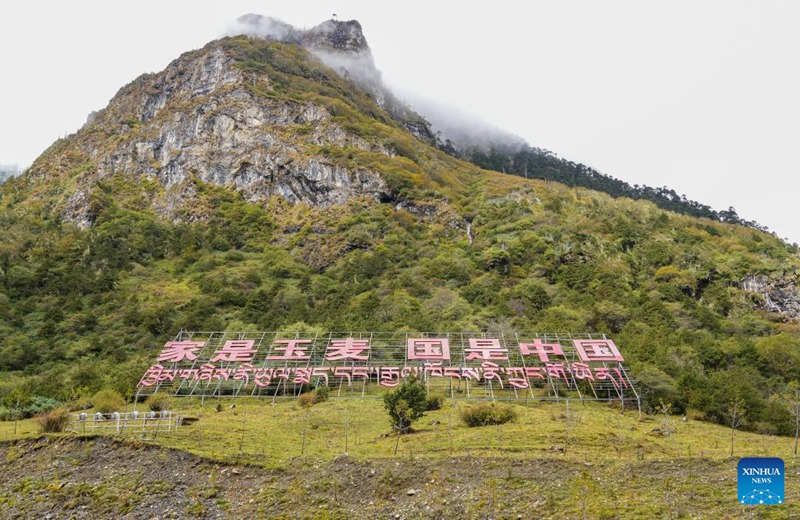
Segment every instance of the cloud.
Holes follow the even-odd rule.
[[[433,132],[438,132],[442,141],[448,140],[459,150],[476,149],[486,152],[491,147],[514,151],[522,149],[528,143],[523,139],[489,124],[478,116],[471,115],[459,109],[412,92],[403,92],[402,98],[408,101],[403,102],[383,83],[381,72],[375,65],[372,53],[362,33],[361,25],[356,20],[342,21],[328,20],[310,29],[302,30],[275,18],[254,14],[247,14],[240,17],[228,27],[227,35],[246,35],[254,37],[301,45],[342,76],[352,80],[371,95],[379,105],[401,119],[411,119],[408,114],[412,111],[421,115],[431,124]]]
[[[17,175],[21,172],[20,167],[16,164],[0,164],[0,183],[4,182],[7,179],[13,177]]]
[[[474,148],[485,152],[491,147],[498,147],[511,151],[518,151],[528,144],[524,139],[489,123],[481,117],[441,101],[430,98],[415,92],[403,91],[399,95],[430,123],[434,132],[439,132],[441,141],[449,140],[458,149],[462,151],[467,148]]]
[[[283,21],[270,17],[249,13],[238,18],[229,25],[225,33],[228,36],[243,35],[289,43],[299,43],[304,32]]]

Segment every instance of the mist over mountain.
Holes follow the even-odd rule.
[[[427,127],[425,134],[429,139],[435,133],[435,143],[462,153],[472,149],[488,152],[491,147],[499,147],[516,152],[527,144],[522,138],[490,125],[478,116],[470,115],[456,107],[448,106],[416,93],[403,91],[403,101],[382,81],[382,74],[376,66],[372,52],[358,22],[329,20],[310,29],[299,29],[274,18],[253,14],[248,14],[241,17],[229,26],[226,34],[233,35],[242,34],[258,38],[301,45],[346,78],[354,80],[360,87],[369,92],[380,106],[399,119],[416,116],[422,126]],[[424,116],[424,120],[419,120],[418,114]]]
[[[242,16],[232,23],[226,32],[229,36],[244,35],[275,41],[300,45],[319,57],[329,66],[353,78],[368,90],[383,87],[379,70],[375,66],[372,53],[363,34],[360,24],[356,20],[342,21],[328,20],[310,29],[299,29],[277,19],[250,13]]]
[[[239,18],[230,25],[227,31],[228,35],[243,35],[275,41],[300,45],[348,80],[352,80],[362,89],[368,93],[379,106],[405,125],[410,132],[427,143],[436,143],[435,138],[427,121],[406,104],[398,99],[395,95],[382,81],[382,74],[375,64],[372,52],[362,31],[361,25],[355,20],[346,21],[328,20],[310,29],[299,29],[279,20],[264,15],[248,14]]]
[[[648,200],[665,209],[688,215],[744,225],[764,231],[769,229],[757,222],[744,219],[738,215],[733,207],[722,210],[717,210],[703,203],[689,199],[668,186],[652,187],[645,185],[632,185],[625,181],[600,172],[589,166],[564,158],[549,150],[533,146],[522,138],[489,123],[479,116],[412,92],[403,92],[403,98],[429,122],[439,148],[456,157],[466,160],[483,168],[520,176],[529,179],[538,179],[558,182],[571,186],[579,186],[604,192],[616,197],[627,197],[636,200]]]
[[[606,192],[613,196],[652,201],[660,207],[689,215],[745,225],[763,230],[768,229],[757,222],[741,218],[733,207],[718,211],[705,204],[689,199],[666,186],[656,188],[645,185],[633,185],[585,165],[560,157],[554,152],[531,145],[522,138],[492,125],[479,116],[413,92],[402,92],[403,101],[384,84],[360,25],[357,21],[342,22],[329,20],[311,29],[299,29],[279,20],[249,13],[237,19],[229,28],[228,34],[244,34],[254,37],[302,45],[344,77],[352,79],[372,96],[377,103],[394,117],[403,122],[414,135],[456,157],[472,162],[480,167],[528,178],[556,181],[571,186],[579,186]]]
[[[4,182],[8,178],[18,175],[20,172],[20,167],[15,164],[0,164],[0,183]]]

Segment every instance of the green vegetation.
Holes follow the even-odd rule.
[[[158,412],[163,411],[168,409],[171,403],[171,398],[167,394],[159,392],[154,394],[147,398],[146,403],[147,408],[151,411]]]
[[[175,399],[174,412],[198,418],[193,424],[170,432],[160,431],[147,449],[132,431],[128,436],[135,458],[156,459],[148,468],[161,472],[143,479],[139,465],[108,465],[109,452],[100,459],[101,468],[86,483],[78,504],[95,502],[102,511],[124,496],[143,497],[147,479],[171,479],[187,456],[166,449],[174,448],[208,458],[204,461],[185,463],[199,479],[187,489],[195,503],[210,507],[209,500],[223,499],[240,508],[252,498],[267,518],[292,509],[300,517],[312,517],[321,504],[366,508],[371,500],[376,507],[401,506],[394,501],[409,500],[406,490],[413,489],[443,518],[464,517],[468,512],[452,508],[456,494],[465,492],[471,513],[499,517],[503,511],[526,517],[581,518],[584,510],[589,518],[748,517],[736,501],[736,465],[740,456],[783,457],[786,463],[786,505],[759,511],[763,518],[790,518],[797,517],[800,492],[797,479],[791,478],[800,468],[792,456],[793,438],[737,432],[734,457],[730,459],[730,427],[674,418],[670,436],[661,435],[662,419],[597,403],[509,403],[518,416],[517,421],[472,429],[458,420],[460,409],[471,407],[475,402],[454,400],[440,410],[427,412],[410,435],[392,436],[379,399],[332,399],[305,410],[294,399],[262,400],[245,398],[212,400]],[[9,465],[30,456],[19,436],[37,436],[34,420],[24,420],[15,436],[9,423],[0,423],[0,439],[17,439],[16,443],[0,445],[0,454]],[[35,503],[41,491],[66,469],[48,478],[33,476],[29,480],[9,481],[5,494],[0,486],[0,502],[27,496]],[[255,496],[229,495],[226,486],[242,487],[242,476],[231,478],[231,467],[248,474],[247,483],[257,478],[251,467],[264,467],[269,480],[252,488],[262,490]],[[75,453],[58,458],[80,469],[98,441],[87,424],[86,437],[78,437]],[[68,439],[62,436],[62,442],[39,442],[36,446],[66,446]],[[57,491],[72,498],[75,484]],[[108,469],[116,476],[109,482],[100,477]],[[40,471],[54,467],[49,459]],[[128,478],[121,471],[127,468],[133,471]]]
[[[51,398],[40,396],[30,396],[20,389],[13,389],[3,399],[3,405],[0,409],[0,420],[12,420],[28,418],[51,411],[61,406],[61,402]]]
[[[303,408],[293,399],[224,398],[217,399],[175,398],[171,412],[199,419],[190,425],[168,432],[162,428],[151,442],[161,446],[179,449],[220,462],[244,461],[269,468],[280,468],[305,451],[305,456],[329,461],[345,452],[360,459],[420,456],[424,457],[473,456],[520,458],[562,458],[568,460],[663,460],[675,458],[706,458],[712,460],[729,460],[731,426],[670,416],[672,434],[661,435],[662,417],[644,414],[640,417],[636,410],[621,411],[617,405],[577,401],[500,403],[517,415],[516,420],[486,428],[473,428],[460,421],[461,410],[488,403],[465,400],[453,400],[440,410],[424,412],[411,433],[400,437],[398,452],[395,456],[395,439],[381,399],[351,397],[329,399],[310,408]],[[777,456],[791,459],[794,438],[737,431],[734,456]],[[19,421],[16,435],[12,423],[0,421],[0,441],[37,436],[38,426],[34,418]],[[94,435],[90,420],[80,434]],[[305,425],[307,432],[305,441],[300,434]],[[132,431],[123,435],[138,438],[137,433]],[[98,410],[88,409],[90,416]],[[107,433],[99,427],[97,433]]]
[[[198,224],[168,224],[146,209],[128,209],[126,184],[109,185],[113,197],[98,202],[95,226],[87,230],[37,216],[14,204],[15,178],[1,190],[0,301],[0,396],[23,395],[23,404],[37,395],[65,402],[90,395],[107,386],[128,397],[159,349],[177,330],[275,330],[301,324],[322,330],[378,330],[599,331],[615,339],[641,389],[647,407],[654,408],[661,399],[674,405],[675,413],[690,413],[724,424],[728,397],[741,393],[750,415],[744,429],[793,435],[795,427],[785,401],[773,398],[791,381],[800,379],[800,362],[796,361],[797,326],[779,315],[763,312],[761,296],[742,290],[742,281],[751,274],[776,279],[793,276],[798,266],[795,250],[774,238],[738,226],[714,224],[664,212],[646,203],[612,199],[599,193],[521,182],[499,174],[475,185],[462,194],[462,210],[421,198],[402,208],[360,199],[336,208],[289,207],[277,199],[265,207],[245,203],[238,195],[203,186],[212,219]],[[473,244],[467,242],[465,218],[472,219]]]
[[[71,419],[68,411],[62,408],[59,408],[46,413],[37,417],[36,420],[42,433],[59,433],[64,432]]]
[[[561,158],[549,151],[527,145],[512,145],[492,144],[487,150],[476,147],[458,151],[449,143],[439,143],[440,148],[455,156],[460,157],[484,168],[520,176],[525,178],[546,180],[559,182],[569,186],[582,187],[607,193],[615,197],[625,197],[637,200],[647,200],[664,209],[691,216],[744,225],[764,231],[768,229],[754,221],[748,221],[740,217],[733,207],[719,211],[699,202],[691,200],[667,187],[654,188],[646,185],[631,185],[624,181],[599,172],[588,166]]]
[[[460,417],[465,424],[470,427],[474,427],[504,424],[516,420],[518,415],[515,409],[511,406],[494,402],[483,403],[479,403],[462,408],[460,412]]]
[[[380,171],[394,190],[394,200],[381,202],[366,197],[331,207],[293,206],[278,198],[256,205],[230,189],[193,180],[197,198],[176,223],[163,220],[150,203],[167,189],[160,184],[121,173],[98,180],[89,196],[92,227],[85,230],[63,220],[58,213],[74,185],[93,168],[92,160],[69,138],[55,142],[29,173],[7,180],[0,189],[0,417],[11,419],[33,402],[74,403],[104,389],[116,391],[130,405],[136,384],[161,347],[179,330],[461,330],[513,335],[517,331],[606,333],[617,342],[649,412],[667,402],[675,413],[728,425],[729,400],[741,397],[748,417],[738,429],[793,436],[797,430],[786,385],[800,380],[800,328],[786,316],[766,311],[765,296],[742,289],[744,280],[754,277],[779,285],[796,281],[800,268],[796,248],[756,229],[671,213],[648,202],[612,198],[603,193],[479,170],[415,140],[363,93],[296,47],[235,37],[221,43],[253,81],[247,82],[255,95],[323,106],[339,126],[368,141],[376,151],[299,143],[298,153],[328,157],[328,161]],[[120,115],[120,132],[139,132],[142,126]]]
[[[301,394],[297,399],[297,404],[302,408],[308,408],[317,404],[328,400],[329,396],[329,388],[326,386],[321,386],[312,391]]]
[[[424,383],[412,377],[403,381],[398,387],[383,394],[384,406],[389,415],[393,431],[399,434],[409,433],[411,424],[422,417],[428,408],[428,400],[427,389]]]
[[[110,389],[105,389],[99,391],[91,397],[91,404],[96,411],[103,414],[109,414],[115,412],[120,412],[124,410],[126,406],[125,401],[119,393]]]
[[[426,405],[426,411],[432,411],[441,409],[445,403],[445,397],[442,395],[435,395],[429,394],[427,398]]]

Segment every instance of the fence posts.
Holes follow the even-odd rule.
[[[85,435],[88,428],[115,435],[124,435],[126,430],[135,433],[145,434],[154,428],[153,437],[157,437],[159,430],[164,426],[168,432],[174,431],[172,421],[175,421],[175,431],[177,429],[182,417],[168,411],[141,413],[135,410],[132,412],[104,414],[98,412],[90,415],[85,412],[75,415],[75,421],[80,425],[81,433]]]

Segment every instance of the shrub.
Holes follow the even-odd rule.
[[[147,399],[146,404],[151,411],[159,412],[166,410],[169,405],[170,399],[168,395],[164,393],[159,392],[152,395]]]
[[[516,420],[518,413],[510,406],[493,403],[480,403],[463,408],[460,413],[461,420],[469,427],[473,427],[502,424]]]
[[[64,404],[65,409],[69,412],[83,411],[88,409],[92,407],[90,399],[84,397],[68,402]]]
[[[27,405],[22,410],[22,416],[26,418],[32,417],[36,415],[44,414],[61,406],[62,403],[54,399],[41,396],[34,396]]]
[[[95,410],[103,414],[108,414],[117,411],[123,410],[125,406],[125,401],[119,393],[110,389],[99,390],[91,399],[91,402]]]
[[[385,407],[390,416],[390,420],[393,430],[401,434],[409,432],[411,423],[421,417],[426,409],[428,401],[427,394],[427,390],[424,384],[415,378],[408,378],[404,382],[394,390],[386,392],[383,397]]]
[[[307,408],[319,403],[327,400],[329,395],[329,390],[327,386],[322,387],[322,386],[313,391],[305,393],[300,395],[297,400],[298,405],[303,408]]]
[[[325,386],[319,386],[315,391],[316,398],[316,402],[323,402],[328,400],[330,393],[329,387]]]
[[[432,395],[428,397],[426,404],[426,411],[430,411],[439,410],[443,407],[445,399],[444,396],[438,395]]]
[[[308,408],[312,406],[316,403],[315,398],[313,392],[308,392],[300,395],[297,399],[297,404],[302,408]]]
[[[36,419],[41,433],[60,433],[64,431],[69,423],[70,417],[66,409],[62,408],[57,408],[37,417]]]

